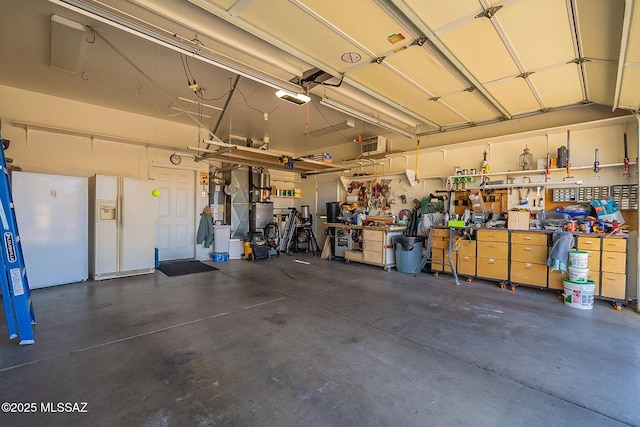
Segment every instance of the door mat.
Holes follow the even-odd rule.
[[[171,277],[176,276],[185,275],[204,272],[218,270],[218,268],[210,266],[199,261],[191,260],[186,261],[173,261],[161,262],[159,267],[157,269],[166,275]]]

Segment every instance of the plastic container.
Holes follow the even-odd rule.
[[[588,252],[584,251],[570,250],[569,253],[569,266],[581,268],[588,268]]]
[[[231,229],[231,225],[214,225],[214,234],[213,249],[214,253],[218,253],[229,252]]]
[[[330,223],[336,223],[338,222],[339,210],[339,202],[327,202],[326,204],[327,218],[327,222]]]
[[[228,261],[229,257],[229,253],[227,252],[212,252],[210,255],[212,263],[213,262],[224,262]]]
[[[573,282],[582,283],[586,283],[588,280],[589,270],[588,268],[584,268],[572,266],[568,266],[569,276],[569,280]]]
[[[589,310],[593,308],[593,305],[595,293],[595,284],[592,280],[585,283],[575,283],[567,279],[564,279],[564,292],[563,296],[565,304],[578,309]]]
[[[411,250],[405,250],[401,243],[395,243],[395,258],[397,271],[405,273],[415,274],[422,259],[422,251],[423,245],[422,241],[415,241]]]

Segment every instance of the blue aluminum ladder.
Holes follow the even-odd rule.
[[[20,239],[13,203],[11,188],[4,149],[0,146],[0,166],[2,170],[0,174],[0,223],[2,235],[2,259],[4,266],[4,274],[0,274],[0,284],[8,331],[10,340],[19,336],[19,345],[31,344],[35,343],[32,325],[35,324],[35,319]],[[3,139],[0,135],[0,145]]]

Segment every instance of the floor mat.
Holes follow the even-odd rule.
[[[171,277],[209,271],[218,270],[217,268],[211,266],[195,260],[190,260],[186,261],[175,261],[161,262],[159,267],[157,269],[166,275]]]

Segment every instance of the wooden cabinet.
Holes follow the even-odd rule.
[[[476,256],[477,242],[469,240],[461,240],[458,245],[458,257],[456,270],[458,274],[469,276],[476,276]]]
[[[622,299],[626,299],[626,290],[627,240],[619,237],[612,236],[602,239],[600,291],[600,295],[605,298]]]
[[[509,251],[508,243],[509,239],[509,234],[508,230],[499,230],[479,229],[477,233],[477,276],[490,279],[503,280],[507,280],[509,271],[509,261],[508,257]]]
[[[519,232],[513,231],[511,235],[510,281],[513,283],[524,284],[541,287],[547,287],[547,273],[548,237],[546,233],[534,232]]]
[[[434,228],[430,230],[432,243],[431,256],[431,270],[435,272],[451,272],[451,268],[449,262],[450,232],[451,232],[449,228]],[[451,254],[451,260],[457,272],[457,251],[453,250]]]
[[[345,261],[354,261],[383,267],[388,270],[395,265],[395,253],[392,242],[394,237],[402,235],[405,227],[378,227],[352,226],[351,230],[359,230],[362,238],[361,247],[361,251],[345,251]]]

